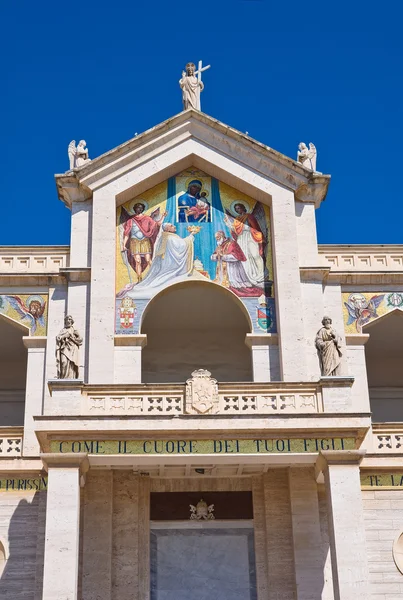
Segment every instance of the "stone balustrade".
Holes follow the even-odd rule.
[[[318,384],[278,384],[233,383],[218,385],[218,392],[215,396],[192,402],[184,385],[162,386],[150,385],[150,392],[146,391],[145,386],[132,386],[132,390],[120,394],[116,393],[94,393],[83,391],[81,406],[81,414],[98,415],[138,415],[147,416],[199,414],[240,415],[303,414],[323,412],[321,388]]]
[[[57,272],[62,268],[68,267],[69,261],[69,246],[48,246],[38,247],[32,246],[20,247],[14,246],[0,247],[0,273],[3,274],[18,273],[16,274],[29,273],[35,274],[44,273],[52,273]]]
[[[403,423],[399,424],[391,424],[373,425],[373,449],[375,453],[392,454],[397,454],[395,453],[403,454]]]
[[[22,453],[23,439],[22,428],[0,428],[0,458],[21,457]]]
[[[377,246],[367,245],[346,246],[340,245],[334,246],[320,245],[319,252],[324,266],[330,267],[332,271],[355,271],[359,272],[366,271],[372,271],[376,272],[383,271],[403,271],[403,245],[381,245]]]

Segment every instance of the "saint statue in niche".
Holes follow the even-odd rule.
[[[317,333],[315,341],[315,345],[317,349],[320,363],[321,372],[322,376],[336,376],[340,375],[341,363],[341,358],[342,354],[341,349],[341,338],[332,327],[332,319],[326,315],[321,322],[323,326]]]
[[[57,374],[57,379],[78,379],[79,375],[79,347],[83,344],[83,339],[77,330],[74,329],[74,320],[70,315],[66,315],[64,322],[64,327],[56,337],[56,352]]]

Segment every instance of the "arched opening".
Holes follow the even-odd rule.
[[[395,310],[369,323],[363,327],[363,332],[371,334],[365,348],[367,372],[373,422],[396,422],[403,421],[403,311]]]
[[[143,318],[142,333],[147,334],[147,346],[143,349],[142,372],[142,380],[146,383],[158,383],[183,382],[190,377],[192,371],[199,368],[207,368],[218,381],[252,381],[251,353],[245,344],[245,334],[251,331],[250,321],[245,308],[237,297],[224,288],[212,283],[192,281],[178,284],[168,288],[156,296],[147,307]]]
[[[29,335],[29,329],[15,322],[4,315],[0,315],[0,425],[5,427],[14,426],[22,426],[24,422],[25,392],[26,386],[27,356],[27,352],[22,339],[23,335]]]

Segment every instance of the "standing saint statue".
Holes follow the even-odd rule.
[[[340,375],[341,363],[341,358],[342,354],[341,349],[341,338],[332,327],[332,319],[326,315],[322,321],[323,327],[316,333],[315,345],[317,349],[320,363],[321,373],[322,376],[335,376]]]
[[[195,63],[188,63],[186,66],[186,72],[182,71],[182,77],[179,82],[179,84],[182,90],[182,97],[184,110],[191,108],[196,110],[200,110],[200,92],[204,90],[204,85],[200,78],[196,77]]]
[[[64,327],[56,337],[56,353],[57,375],[57,379],[79,379],[79,347],[83,344],[83,339],[77,330],[73,329],[74,321],[70,315],[66,315],[64,322]]]

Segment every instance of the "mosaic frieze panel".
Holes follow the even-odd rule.
[[[346,333],[362,333],[362,327],[371,321],[397,309],[403,310],[403,291],[379,292],[354,292],[342,294],[344,323]]]
[[[0,297],[0,313],[28,327],[32,336],[46,336],[47,324],[48,296],[44,294],[2,294]]]
[[[273,290],[273,276],[269,208],[246,195],[196,169],[189,169],[151,189],[117,209],[116,320],[116,333],[138,333],[143,311],[150,299],[169,285],[192,279],[210,281],[226,288],[242,300],[250,315],[256,332],[276,332]]]

